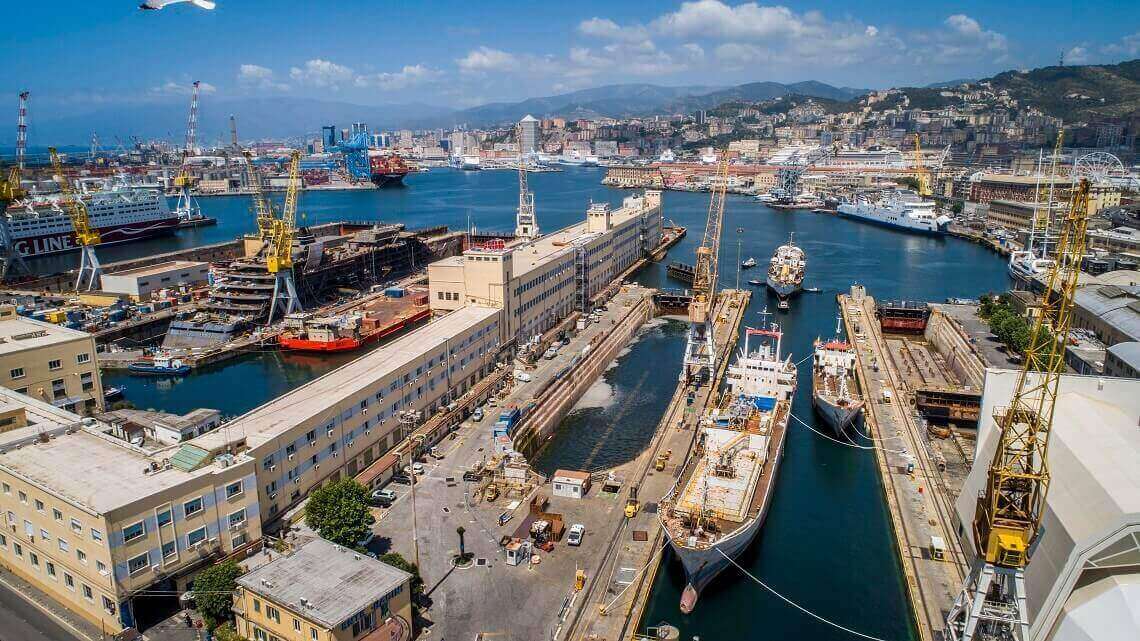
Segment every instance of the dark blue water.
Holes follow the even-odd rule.
[[[771,511],[756,543],[739,561],[755,575],[805,607],[860,632],[888,639],[914,639],[872,452],[842,447],[792,423]],[[736,284],[737,241],[743,258],[754,256],[761,265],[792,231],[809,258],[805,286],[823,288],[822,294],[805,293],[794,300],[790,311],[773,314],[785,331],[784,349],[798,361],[808,355],[813,339],[833,333],[836,313],[835,295],[858,280],[876,297],[940,300],[950,297],[972,297],[1007,286],[1003,261],[980,247],[960,240],[922,237],[809,212],[776,212],[745,198],[731,197],[727,205],[720,281],[725,287]],[[536,465],[589,467],[620,463],[647,442],[674,389],[684,340],[683,325],[669,324],[651,327],[602,379],[613,390],[608,402],[574,412]],[[410,176],[408,189],[306,194],[301,207],[313,222],[347,219],[385,220],[415,227],[443,224],[463,229],[469,215],[484,229],[510,230],[517,196],[516,176],[510,172],[459,172],[444,170]],[[682,616],[676,607],[685,581],[678,562],[666,558],[645,615],[650,624],[665,620],[681,627],[684,639],[850,639],[849,635],[794,611],[730,568],[704,592],[694,615]],[[105,384],[128,384],[128,397],[139,406],[180,412],[205,405],[236,415],[333,368],[349,357],[298,357],[270,353],[251,355],[171,384],[117,375],[106,375]],[[591,198],[617,204],[626,193],[600,186],[601,169],[573,169],[530,177],[542,226],[550,231],[580,220]],[[689,236],[670,252],[670,259],[690,262],[701,235],[708,206],[708,194],[667,192],[664,196],[665,217],[690,228]],[[254,228],[244,199],[205,199],[202,208],[221,219],[218,227],[196,231],[206,238],[224,241]],[[814,426],[810,405],[810,369],[805,364],[792,412]],[[760,324],[760,310],[776,311],[776,300],[759,288],[748,309],[748,324]],[[644,285],[670,287],[661,264],[651,266],[637,277]],[[185,239],[181,236],[149,243],[174,248]],[[743,274],[741,282],[762,276],[760,267]],[[143,254],[141,244],[114,249]],[[599,458],[601,449],[613,449],[609,459]]]

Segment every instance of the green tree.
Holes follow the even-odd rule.
[[[235,561],[229,560],[209,567],[200,572],[193,582],[193,593],[197,611],[200,613],[207,629],[212,630],[221,623],[229,620],[232,614],[233,593],[236,588],[236,579],[244,573]]]
[[[418,568],[415,564],[408,561],[398,553],[394,552],[390,552],[380,556],[379,559],[382,562],[399,569],[412,574],[411,587],[413,594],[419,594],[423,592],[423,581],[420,575]]]
[[[961,202],[955,202],[951,208],[952,213],[956,214],[961,214],[964,209],[964,204]]]
[[[371,515],[367,499],[367,488],[350,478],[344,478],[311,492],[305,508],[305,517],[307,525],[312,528],[322,537],[336,544],[351,548],[355,547],[357,542],[365,538],[374,519]]]
[[[905,176],[896,180],[899,184],[909,189],[917,191],[919,188],[919,182],[917,178],[912,176]]]
[[[214,638],[218,641],[248,641],[248,639],[238,634],[232,622],[227,622],[217,627],[214,631]]]

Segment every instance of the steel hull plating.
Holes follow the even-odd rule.
[[[168,218],[145,222],[99,228],[100,244],[104,245],[136,241],[170,233],[178,228],[178,217],[172,216]],[[14,239],[14,247],[25,257],[41,256],[79,250],[73,230],[68,232]]]
[[[858,424],[862,417],[863,401],[848,401],[846,405],[841,405],[833,398],[813,393],[813,406],[818,414],[826,421],[836,436],[841,438],[845,436],[848,428],[854,424]]]
[[[801,288],[801,283],[782,283],[775,281],[770,275],[767,279],[767,284],[769,288],[781,298],[787,298],[793,294],[797,293]]]
[[[713,545],[704,549],[695,549],[687,547],[684,541],[676,540],[665,530],[672,548],[681,561],[688,581],[681,598],[680,609],[686,614],[691,612],[695,607],[699,594],[719,573],[730,565],[729,559],[735,560],[754,540],[761,528],[771,501],[771,496],[776,485],[780,461],[782,457],[787,428],[780,431],[780,437],[771,469],[772,478],[767,485],[767,489],[756,515],[730,535],[718,541]]]

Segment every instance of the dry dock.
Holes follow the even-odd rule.
[[[579,597],[580,605],[576,612],[568,618],[559,638],[570,640],[615,640],[629,638],[635,633],[661,561],[664,539],[657,515],[657,501],[674,483],[693,443],[696,421],[708,404],[714,400],[726,367],[731,358],[751,293],[746,290],[727,290],[722,292],[716,312],[716,334],[719,350],[717,370],[708,383],[695,389],[679,383],[648,448],[636,459],[619,470],[626,478],[627,484],[637,484],[641,508],[634,519],[625,519],[620,510],[620,500],[614,516],[620,520],[595,568],[587,566],[589,581]],[[657,455],[670,451],[671,455],[663,471],[657,472],[653,467]],[[691,390],[694,394],[692,404],[686,401]],[[675,369],[680,372],[681,364],[676,362]]]
[[[884,338],[875,315],[875,303],[871,297],[840,295],[838,299],[848,337],[853,338],[858,347],[857,375],[860,390],[867,402],[866,427],[875,447],[875,455],[913,615],[922,641],[941,639],[946,615],[968,571],[968,567],[954,530],[953,497],[944,480],[924,425],[914,410],[913,388],[907,384],[942,377],[928,352],[907,351],[894,337]],[[933,536],[944,541],[944,559],[935,558]],[[899,371],[896,363],[904,356],[911,365],[910,371]]]

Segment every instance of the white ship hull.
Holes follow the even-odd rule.
[[[776,281],[770,276],[767,279],[767,286],[783,300],[800,291],[802,283],[793,282],[789,283],[783,283]]]
[[[841,404],[837,398],[819,394],[813,392],[813,406],[818,414],[822,417],[832,430],[836,437],[843,438],[847,435],[847,430],[853,425],[857,425],[862,417],[863,401],[857,400]]]
[[[845,203],[840,205],[837,210],[839,215],[870,223],[917,233],[932,235],[944,235],[949,227],[949,219],[943,217],[933,218],[912,216],[905,208],[890,207],[872,203]]]
[[[665,528],[671,547],[682,563],[686,574],[687,584],[682,595],[681,608],[683,612],[688,613],[694,608],[699,594],[718,574],[730,565],[729,559],[734,560],[751,545],[762,526],[768,510],[776,483],[787,431],[785,418],[783,429],[776,430],[779,434],[774,455],[771,461],[771,478],[766,485],[766,491],[756,514],[731,534],[723,537],[709,547],[699,549],[688,547],[685,541],[674,539]]]

